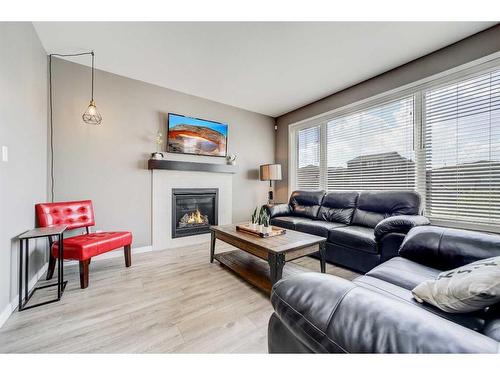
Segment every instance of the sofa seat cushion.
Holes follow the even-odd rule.
[[[273,225],[288,229],[295,230],[295,227],[297,223],[302,222],[311,222],[314,220],[310,219],[301,217],[289,216],[279,216],[281,217],[276,217],[271,219],[271,225]]]
[[[97,255],[116,249],[126,246],[131,245],[132,241],[132,232],[100,232],[75,236],[63,240],[63,258],[66,259],[85,260]],[[55,242],[52,247],[52,253],[56,258],[58,255],[59,243]]]
[[[366,275],[391,283],[411,291],[415,287],[424,281],[436,278],[440,271],[400,257],[395,257],[381,264],[370,271]]]
[[[374,235],[374,230],[373,228],[358,226],[346,226],[332,229],[329,232],[328,241],[338,245],[357,250],[369,253],[377,254],[378,252],[377,246]]]
[[[320,220],[311,220],[309,221],[303,221],[297,222],[295,226],[295,230],[303,232],[314,235],[321,236],[327,238],[328,236],[329,230],[336,228],[347,226],[345,224],[328,222]]]
[[[418,303],[414,298],[410,290],[377,278],[365,275],[359,277],[354,280],[354,284],[379,292],[424,309],[429,311],[436,315],[470,329],[481,333],[484,328],[485,324],[485,318],[479,313],[469,313],[455,314],[445,312],[431,305]]]

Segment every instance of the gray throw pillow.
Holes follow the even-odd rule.
[[[494,257],[471,263],[467,265],[448,271],[443,272],[438,275],[437,279],[424,281],[415,287],[412,291],[414,297],[419,303],[426,302],[435,306],[444,311],[454,313],[464,313],[479,310],[494,304],[500,301],[500,257]]]

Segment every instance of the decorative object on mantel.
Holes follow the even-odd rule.
[[[149,159],[148,164],[148,169],[152,170],[157,169],[168,170],[191,171],[196,171],[218,173],[228,173],[235,174],[238,170],[237,166],[217,163],[204,163],[183,161],[173,160],[169,160],[165,159],[161,160]]]
[[[170,113],[168,113],[168,120],[167,151],[173,153],[178,153],[199,155],[225,157],[227,156],[227,142],[228,124],[214,121],[206,120]]]
[[[158,160],[162,160],[163,158],[164,157],[162,152],[161,151],[161,146],[163,142],[163,136],[161,132],[162,131],[158,131],[155,137],[155,142],[157,149],[157,151],[151,154],[152,159]]]
[[[87,52],[72,54],[49,54],[49,103],[50,141],[50,169],[51,191],[51,202],[55,201],[54,200],[54,151],[53,153],[54,148],[53,109],[52,80],[52,57],[76,57],[90,55],[92,60],[91,67],[91,99],[88,107],[81,117],[86,124],[100,125],[102,121],[102,117],[96,107],[94,96],[94,51]]]
[[[269,231],[265,232],[260,231],[253,229],[247,224],[242,224],[244,225],[236,225],[237,230],[264,238],[273,237],[285,234],[286,233],[286,229],[278,227],[272,226],[269,227]]]
[[[155,152],[151,154],[151,158],[155,160],[163,160],[164,156],[163,153],[159,152]]]
[[[260,181],[269,181],[268,204],[272,204],[274,200],[273,195],[273,190],[272,181],[278,181],[282,179],[281,166],[280,164],[266,164],[260,166]]]
[[[236,165],[236,160],[237,156],[233,154],[229,154],[226,156],[227,164],[232,165]]]

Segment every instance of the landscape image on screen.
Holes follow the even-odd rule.
[[[170,152],[225,157],[227,150],[227,134],[228,124],[199,119],[173,114],[168,114],[168,151]]]

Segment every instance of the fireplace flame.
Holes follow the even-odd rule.
[[[204,222],[201,214],[199,210],[197,208],[196,211],[189,214],[188,218],[187,223],[191,224],[195,223],[197,224],[201,224]]]

